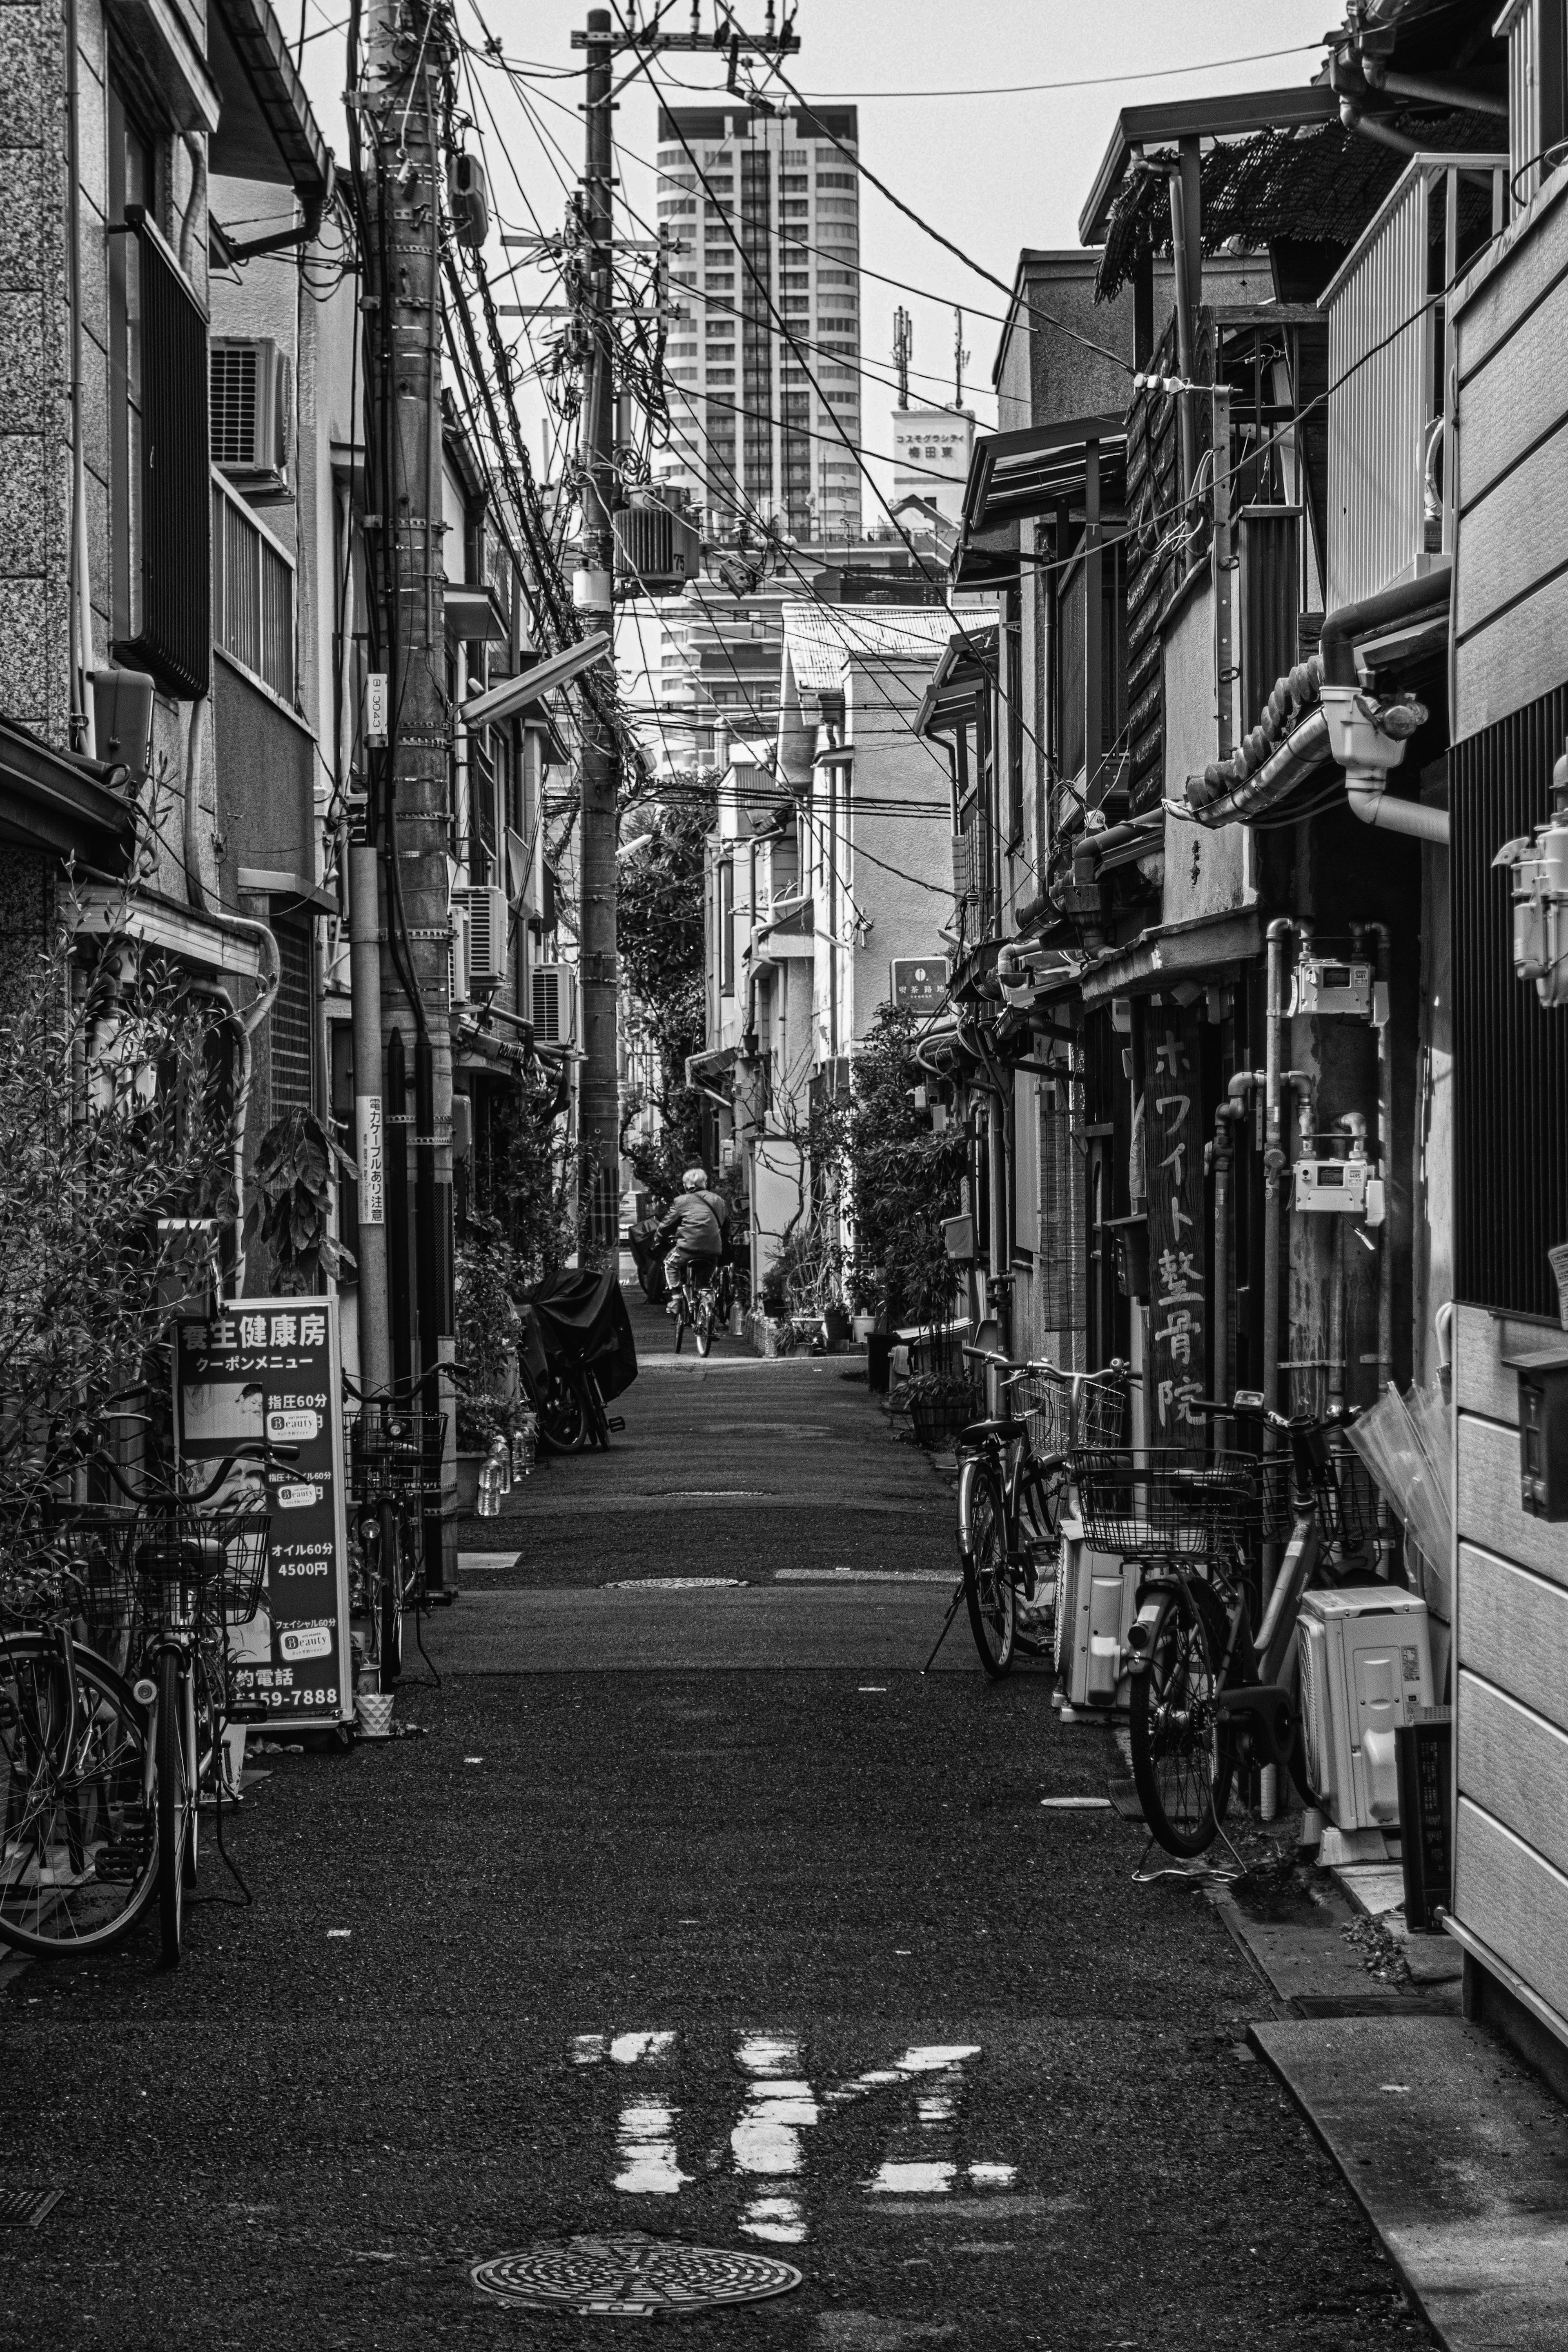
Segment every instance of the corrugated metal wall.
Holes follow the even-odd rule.
[[[1495,1311],[1557,1318],[1557,1293],[1545,1253],[1568,1238],[1568,1015],[1541,1007],[1533,984],[1520,981],[1513,967],[1510,877],[1490,864],[1500,846],[1544,821],[1549,812],[1551,772],[1568,730],[1568,687],[1562,687],[1455,747],[1450,756],[1453,938],[1455,1282],[1458,1298]]]
[[[1348,268],[1329,301],[1329,377],[1336,389],[1329,405],[1328,608],[1373,594],[1406,572],[1424,546],[1423,485],[1425,426],[1433,414],[1432,336],[1422,307],[1427,297],[1428,191],[1425,174],[1416,170],[1365,248]]]

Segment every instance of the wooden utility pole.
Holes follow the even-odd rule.
[[[386,1087],[386,1123],[408,1118],[386,1155],[389,1184],[407,1160],[395,1142],[411,1143],[414,1176],[412,1286],[406,1265],[389,1266],[395,1371],[425,1370],[453,1353],[452,1082],[449,1016],[448,780],[449,718],[446,683],[440,392],[440,135],[436,94],[450,34],[440,0],[391,0],[374,17],[360,102],[371,145],[365,290],[378,363],[367,385],[380,477],[368,489],[377,530],[381,635],[387,676],[387,742],[373,779],[371,819],[381,863],[384,940],[380,968],[384,1034],[395,1066],[411,1041],[415,1084],[411,1115]],[[435,1591],[447,1583],[438,1496],[430,1497],[425,1525],[426,1579]],[[412,1286],[412,1329],[399,1346],[399,1303]],[[406,1224],[389,1202],[386,1233],[394,1244]],[[450,1409],[431,1382],[423,1402]]]

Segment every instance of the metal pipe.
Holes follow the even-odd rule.
[[[1267,963],[1265,1105],[1265,1146],[1264,1286],[1261,1384],[1266,1407],[1278,1411],[1279,1394],[1282,1204],[1282,1174],[1287,1163],[1281,1123],[1282,1041],[1284,1020],[1284,950],[1287,940],[1295,940],[1299,947],[1310,934],[1291,918],[1278,917],[1269,923],[1266,936]],[[1276,1433],[1265,1424],[1265,1452],[1276,1450]]]
[[[1168,176],[1177,331],[1179,373],[1184,384],[1193,382],[1194,330],[1183,175],[1179,164],[1171,166]],[[1190,394],[1181,394],[1177,402],[1184,509],[1193,494],[1196,467],[1196,417]]]
[[[1445,849],[1450,845],[1449,812],[1387,793],[1385,772],[1360,772],[1346,771],[1346,800],[1351,810],[1363,823]]]
[[[1214,1394],[1222,1402],[1227,1402],[1230,1390],[1229,1341],[1230,1183],[1234,1157],[1233,1132],[1247,1116],[1247,1097],[1257,1082],[1257,1073],[1240,1072],[1230,1078],[1226,1097],[1215,1107],[1213,1153],[1215,1186],[1214,1209]],[[1219,1421],[1215,1433],[1217,1444],[1225,1449],[1233,1443],[1229,1418]]]
[[[1408,619],[1449,601],[1451,566],[1444,565],[1367,597],[1339,606],[1326,614],[1319,644],[1324,684],[1354,687],[1360,683],[1354,658],[1354,640],[1384,625]]]
[[[1383,1397],[1393,1376],[1392,1337],[1393,1308],[1392,1165],[1392,1084],[1389,995],[1392,933],[1385,922],[1374,921],[1352,926],[1352,945],[1358,957],[1367,938],[1375,941],[1375,979],[1382,994],[1381,1021],[1377,1017],[1380,1007],[1374,995],[1373,1017],[1377,1038],[1377,1124],[1378,1173],[1384,1187],[1384,1217],[1379,1232],[1379,1271],[1377,1331],[1377,1397]]]
[[[68,199],[67,231],[69,243],[68,283],[70,310],[72,434],[72,519],[70,608],[75,656],[72,698],[79,701],[80,733],[73,747],[90,758],[97,758],[94,699],[90,677],[94,662],[86,488],[83,374],[83,303],[80,247],[79,80],[79,30],[76,0],[68,0],[66,28]]]
[[[348,849],[351,933],[351,975],[356,1159],[359,1169],[358,1312],[360,1374],[366,1394],[384,1393],[391,1386],[391,1333],[386,1248],[385,1132],[383,1118],[383,1065],[379,929],[379,858],[374,845],[355,844]]]

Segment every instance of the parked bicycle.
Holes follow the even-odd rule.
[[[404,1613],[426,1607],[425,1517],[433,1497],[439,1502],[447,1416],[421,1403],[432,1380],[460,1374],[460,1367],[449,1362],[430,1366],[426,1373],[382,1396],[367,1397],[349,1374],[342,1375],[346,1394],[360,1409],[346,1423],[347,1474],[357,1569],[355,1603],[370,1620],[383,1691],[395,1687],[404,1670]]]
[[[1365,1571],[1362,1555],[1375,1538],[1375,1495],[1361,1465],[1331,1443],[1353,1414],[1286,1416],[1265,1411],[1260,1395],[1243,1391],[1229,1406],[1201,1400],[1194,1409],[1209,1415],[1255,1418],[1288,1440],[1288,1451],[1264,1459],[1247,1453],[1153,1448],[1131,1454],[1086,1449],[1073,1462],[1086,1536],[1097,1548],[1142,1563],[1137,1620],[1128,1633],[1132,1669],[1129,1732],[1134,1780],[1150,1832],[1165,1850],[1183,1858],[1202,1853],[1220,1832],[1238,1763],[1253,1759],[1290,1772],[1305,1802],[1311,1803],[1298,1689],[1296,1628],[1303,1592]],[[1284,1556],[1255,1633],[1252,1556],[1258,1538],[1286,1541]]]
[[[185,1896],[197,1879],[201,1788],[216,1771],[226,1711],[226,1628],[255,1614],[265,1571],[268,1526],[264,1488],[247,1465],[292,1457],[295,1448],[237,1447],[205,1484],[165,1492],[138,1489],[100,1444],[79,1456],[116,1486],[131,1508],[58,1507],[38,1526],[33,1570],[12,1582],[0,1631],[0,1941],[45,1956],[104,1948],[126,1936],[156,1896],[163,1958],[171,1966],[181,1957]],[[121,1644],[133,1680],[80,1637],[89,1629]]]

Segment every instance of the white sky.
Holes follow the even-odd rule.
[[[859,108],[861,156],[897,193],[999,278],[1009,280],[1020,246],[1077,246],[1077,217],[1121,107],[1155,99],[1304,84],[1320,63],[1321,36],[1340,11],[1318,0],[798,0],[801,52],[784,68],[808,99],[854,98]],[[862,298],[862,362],[890,377],[893,310],[901,301],[914,316],[914,369],[911,394],[952,399],[953,303],[966,309],[965,397],[984,427],[995,421],[988,389],[1002,297],[866,186],[861,205],[861,263],[925,290],[916,296],[867,278]],[[564,202],[562,182],[580,163],[583,136],[578,82],[535,80],[536,131],[499,72],[481,74],[503,138],[479,112],[480,139],[500,216],[557,226]],[[485,21],[510,58],[568,72],[583,61],[569,37],[586,18],[586,0],[478,0]],[[343,33],[323,30],[341,19],[342,0],[303,0],[310,30],[305,73],[328,137],[342,154]],[[626,198],[650,221],[655,217],[651,171],[657,102],[640,76],[622,93],[616,122]],[[1139,79],[1018,96],[894,98],[870,94],[1129,75]],[[677,54],[667,60],[673,103],[697,104],[723,89],[720,62]],[[862,384],[862,420],[868,453],[889,450],[894,393]],[[550,299],[541,271],[520,272],[516,299]],[[472,0],[457,0],[458,25],[479,45],[483,37]],[[763,0],[737,0],[741,21],[761,27]],[[539,453],[542,410],[530,401],[530,447]],[[496,275],[512,259],[493,239],[487,259]],[[677,0],[666,23],[686,29],[688,0]],[[297,32],[292,0],[280,0],[290,37]],[[1194,65],[1206,70],[1159,74],[1148,69]],[[872,467],[889,491],[891,468]],[[880,519],[868,496],[867,525]]]

